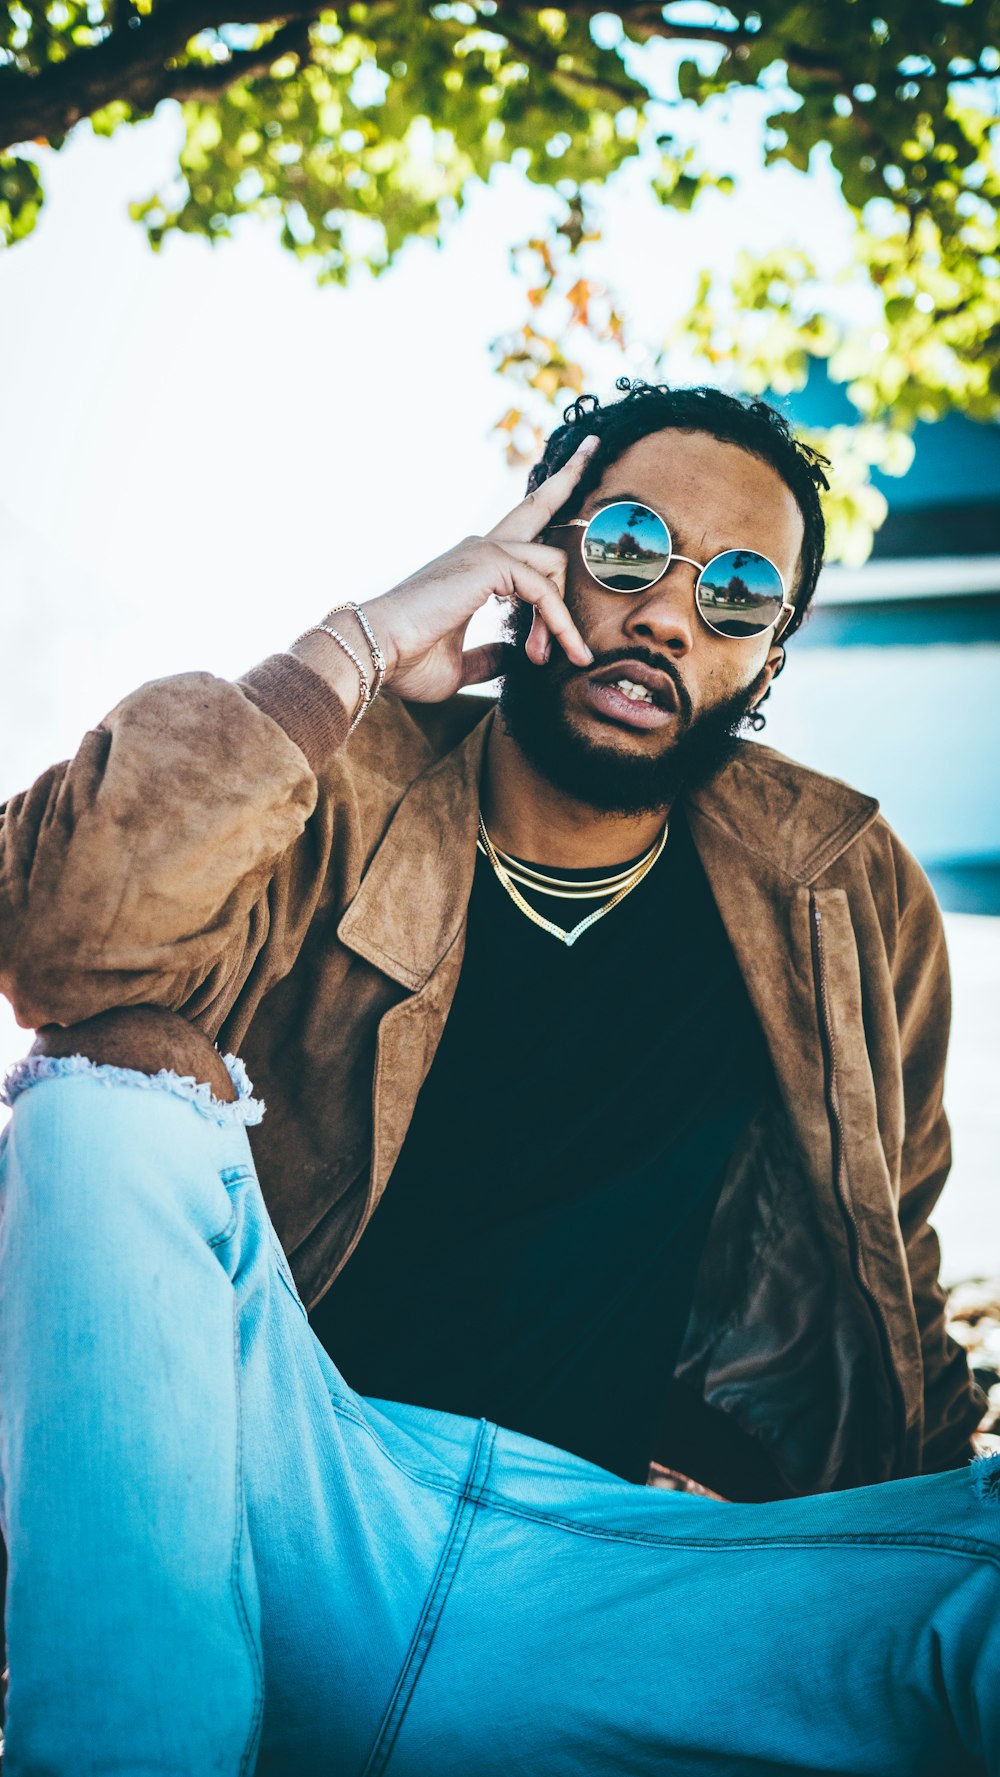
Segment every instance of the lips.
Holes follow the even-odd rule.
[[[583,695],[592,712],[605,721],[635,731],[650,731],[665,728],[677,720],[681,704],[675,683],[666,672],[642,662],[626,659],[601,668],[583,680]],[[617,687],[623,680],[648,692],[648,699],[631,696]]]
[[[617,728],[648,731],[655,729],[666,729],[678,718],[673,709],[662,709],[660,704],[650,704],[627,696],[614,685],[601,682],[587,681],[583,689],[584,699],[592,711],[605,721],[613,721]]]
[[[664,672],[641,662],[625,660],[603,668],[590,679],[589,683],[595,687],[614,687],[618,681],[626,680],[647,690],[652,699],[652,706],[638,701],[634,707],[642,709],[653,707],[664,713],[677,714],[679,703],[676,687],[672,679]],[[619,694],[625,704],[630,702],[623,694]]]

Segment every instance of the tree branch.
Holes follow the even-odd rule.
[[[139,14],[130,0],[120,0],[111,17],[117,21],[110,35],[93,48],[81,49],[35,73],[13,68],[0,69],[0,150],[25,142],[63,138],[78,122],[116,99],[148,113],[164,98],[212,101],[235,82],[263,74],[282,54],[308,55],[308,26],[323,11],[322,0],[161,0],[150,15]],[[674,23],[663,17],[664,7],[653,0],[622,0],[617,9],[627,33],[635,37],[718,44],[730,56],[754,44],[755,34],[744,28]],[[631,86],[589,76],[584,69],[560,69],[544,45],[527,39],[518,31],[516,17],[508,27],[501,4],[492,26],[506,36],[515,52],[556,79],[601,92],[618,103],[636,103]],[[196,34],[234,22],[276,26],[274,37],[259,49],[232,52],[224,61],[199,67],[185,58],[187,46]],[[828,53],[789,43],[783,55],[792,72],[850,90],[844,69],[831,65]],[[603,0],[562,0],[563,10],[588,19],[603,9]],[[978,71],[949,77],[949,83],[990,78]],[[379,12],[390,13],[392,8],[372,6],[369,29]]]
[[[525,38],[512,29],[498,9],[493,22],[493,28],[506,39],[511,48],[521,55],[527,63],[542,68],[551,78],[582,86],[592,91],[599,91],[626,105],[635,105],[637,97],[633,87],[625,84],[620,85],[603,77],[588,74],[585,70],[558,67],[558,50]]]
[[[302,62],[309,57],[311,19],[291,21],[279,29],[267,43],[254,50],[235,52],[225,61],[199,66],[189,63],[165,71],[161,97],[184,101],[214,102],[230,86],[239,81],[265,74],[278,59],[286,55],[297,54]]]
[[[616,8],[626,28],[637,28],[645,34],[680,40],[695,40],[718,44],[730,51],[739,46],[751,43],[755,34],[739,27],[732,29],[722,26],[677,24],[664,19],[662,5],[641,3],[634,5],[623,5]],[[581,9],[591,13],[601,9],[595,6],[585,6]]]
[[[640,0],[640,4],[620,4],[611,8],[620,18],[627,32],[645,37],[654,36],[685,41],[699,41],[719,44],[728,50],[753,42],[754,33],[739,28],[733,29],[717,26],[672,23],[664,19],[662,5],[649,4],[647,0]],[[590,17],[609,9],[593,0],[560,0],[560,11]]]
[[[25,142],[63,138],[76,123],[117,99],[141,111],[152,111],[161,98],[212,100],[234,82],[263,72],[280,53],[303,52],[302,38],[283,41],[282,48],[235,52],[225,61],[202,69],[169,66],[181,59],[192,36],[228,23],[289,25],[314,20],[322,10],[321,0],[162,0],[152,15],[142,16],[126,3],[118,12],[119,25],[98,46],[73,53],[37,72],[0,68],[0,150]],[[620,9],[627,26],[647,34],[720,43],[730,50],[753,38],[748,33],[708,26],[696,27],[667,24],[658,6],[645,1]],[[575,84],[607,92],[610,98],[633,104],[633,92],[606,80],[592,80],[583,71],[552,69],[548,71]],[[602,9],[601,0],[569,0],[568,9],[589,17]],[[512,46],[539,64],[542,46],[513,42]],[[502,13],[496,14],[496,28],[507,35]]]
[[[627,32],[644,39],[655,38],[685,42],[702,42],[720,45],[730,56],[739,50],[752,48],[758,33],[743,28],[673,23],[663,18],[661,6],[641,0],[637,5],[619,5],[615,9]],[[789,44],[783,47],[781,58],[793,70],[848,87],[849,83],[843,69],[830,63],[826,54],[801,45]],[[561,10],[589,17],[603,9],[591,0],[560,0]]]
[[[195,69],[172,70],[167,65],[182,55],[193,35],[234,22],[234,11],[242,23],[279,24],[315,18],[322,9],[316,0],[306,4],[291,0],[219,0],[170,0],[136,25],[112,34],[93,49],[81,50],[35,74],[12,70],[0,71],[0,149],[25,141],[62,137],[82,119],[114,100],[123,100],[141,110],[152,110],[161,98],[170,96],[175,74],[186,74],[194,85]],[[215,69],[198,70],[216,95],[222,85],[243,77],[243,71],[259,71],[262,51],[237,52],[218,68],[228,72],[228,79],[215,86]]]

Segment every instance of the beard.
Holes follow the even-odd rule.
[[[505,729],[532,768],[566,796],[603,813],[630,816],[661,811],[714,777],[737,753],[767,668],[752,683],[694,716],[689,694],[672,662],[643,648],[632,648],[598,656],[589,668],[574,667],[554,639],[549,662],[538,667],[523,652],[534,610],[530,605],[516,605],[508,624],[507,639],[513,646],[501,686],[499,713]],[[631,753],[611,743],[602,746],[581,734],[566,711],[566,689],[571,682],[606,666],[629,660],[641,662],[670,676],[679,701],[672,737],[659,753]]]

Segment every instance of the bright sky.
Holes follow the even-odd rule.
[[[17,589],[7,643],[36,667],[9,689],[0,717],[0,794],[56,748],[63,751],[137,679],[197,664],[230,674],[289,639],[336,597],[374,595],[470,531],[485,529],[520,496],[524,476],[507,470],[492,427],[512,398],[490,369],[488,343],[524,320],[524,301],[507,253],[542,223],[552,202],[509,169],[473,196],[442,251],[414,242],[391,273],[344,290],[315,288],[308,269],[280,251],[271,228],[248,220],[235,241],[217,246],[179,235],[154,257],[125,206],[165,181],[179,137],[178,114],[166,105],[152,122],[104,142],[82,128],[62,155],[43,154],[48,202],[35,236],[5,256],[0,277],[0,322],[7,347],[0,452],[0,562],[5,586]],[[643,190],[640,170],[630,168],[606,203],[606,273],[626,295],[636,337],[656,347],[685,298],[700,258],[732,253],[734,216],[746,243],[808,238],[823,258],[834,259],[846,236],[831,181],[755,171],[757,95],[747,95],[728,134],[716,123],[728,156],[748,169],[738,208],[710,204],[697,221],[666,214]],[[594,360],[596,387],[606,395],[615,375],[647,366],[608,349]]]

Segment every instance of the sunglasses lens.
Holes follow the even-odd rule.
[[[784,600],[782,584],[777,568],[765,557],[752,551],[730,550],[711,559],[700,578],[697,596],[701,611],[709,625],[720,634],[731,637],[749,637],[761,634],[778,619]]]
[[[603,509],[591,521],[584,533],[583,552],[587,569],[598,582],[610,589],[626,591],[640,590],[656,581],[664,571],[671,549],[669,533],[663,520],[648,507],[627,502],[616,502]]]

